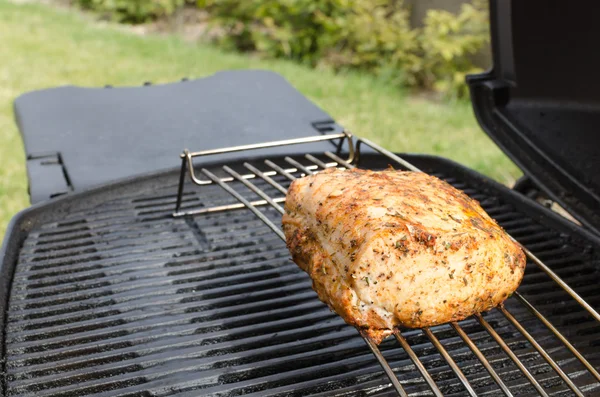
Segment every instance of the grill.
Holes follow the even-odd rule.
[[[367,141],[344,133],[183,154],[181,170],[126,182],[55,202],[50,211],[36,210],[14,222],[24,231],[11,237],[19,240],[20,250],[6,254],[4,270],[13,262],[14,273],[6,317],[4,390],[8,396],[168,396],[281,395],[285,396],[502,395],[586,396],[600,394],[600,315],[595,311],[600,301],[599,284],[600,242],[594,237],[505,188],[447,160],[424,156],[397,156]],[[402,329],[378,347],[349,326],[317,299],[308,276],[290,261],[279,226],[282,198],[291,180],[327,167],[385,168],[390,164],[434,174],[469,194],[525,248],[529,258],[523,284],[504,306],[460,322],[417,330]],[[347,157],[340,151],[289,157],[259,158],[214,165],[205,164],[198,174],[193,163],[202,156],[274,146],[301,145],[317,140],[332,140],[347,148]]]
[[[560,2],[491,0],[490,13],[493,69],[467,78],[474,112],[482,129],[527,175],[518,185],[542,202],[551,200],[565,209],[577,225],[527,198],[447,159],[421,155],[396,155],[364,139],[354,137],[277,75],[260,71],[229,71],[193,81],[135,88],[92,89],[68,86],[24,95],[15,101],[15,115],[24,139],[32,203],[46,201],[15,216],[0,251],[1,391],[2,396],[111,397],[214,396],[600,396],[600,195],[598,140],[597,39],[600,34],[592,3],[577,6]],[[502,306],[459,322],[422,329],[399,329],[379,346],[348,325],[316,298],[309,277],[291,261],[279,226],[286,189],[292,180],[330,167],[382,169],[392,166],[436,175],[474,198],[526,250],[528,261],[522,285]],[[181,169],[156,172],[179,164],[169,155],[196,141],[206,150],[181,154]],[[242,146],[227,147],[234,138]]]

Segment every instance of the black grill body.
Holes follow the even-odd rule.
[[[167,172],[134,179],[55,200],[25,210],[13,220],[2,248],[2,284],[4,392],[6,396],[225,396],[246,395],[267,396],[396,395],[384,373],[358,333],[317,299],[308,276],[292,263],[284,243],[247,209],[173,219],[179,172]],[[458,164],[437,157],[405,155],[407,159],[426,172],[441,177],[481,202],[483,208],[512,235],[538,256],[595,308],[600,307],[600,239],[522,196]],[[600,365],[600,328],[597,322],[537,267],[529,265],[520,292],[546,316],[597,369]],[[513,297],[505,305],[586,395],[600,395],[600,385],[554,335]],[[495,309],[483,316],[552,396],[570,396],[570,390],[525,338]],[[515,395],[537,395],[535,390],[494,339],[472,318],[459,323]],[[480,396],[502,394],[479,361],[451,327],[444,325],[431,328]],[[422,330],[408,330],[402,333],[445,395],[464,396],[466,391]],[[429,388],[404,351],[388,339],[380,348],[409,395],[427,395]],[[185,189],[183,206],[208,207],[236,201],[218,186],[190,186]],[[372,169],[386,168],[390,160],[380,155],[364,155],[359,166]],[[264,207],[263,213],[275,222],[280,222],[279,214]],[[241,162],[233,162],[231,168],[241,168]]]

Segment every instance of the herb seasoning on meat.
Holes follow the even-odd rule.
[[[319,298],[326,303],[348,323],[362,329],[377,343],[392,333],[394,327],[424,327],[463,319],[473,314],[491,309],[504,301],[521,283],[525,266],[525,256],[519,247],[485,212],[476,201],[441,180],[423,173],[388,170],[380,171],[328,169],[320,173],[295,180],[288,190],[282,223],[288,247],[295,262],[310,275]]]

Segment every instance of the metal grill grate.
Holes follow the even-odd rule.
[[[354,138],[348,133],[306,139],[282,141],[193,153],[186,150],[183,154],[178,195],[174,216],[178,217],[243,208],[249,209],[279,237],[285,242],[283,231],[258,207],[269,205],[280,214],[285,213],[282,206],[289,183],[297,178],[331,167],[354,168],[360,157],[360,147],[364,144],[382,154],[395,163],[411,171],[422,172],[417,167],[383,148],[365,139],[358,139],[355,147]],[[335,139],[345,140],[349,148],[349,159],[343,159],[330,152],[323,153],[328,159],[321,160],[307,153],[302,162],[285,156],[286,169],[268,160],[263,161],[269,169],[262,171],[248,163],[243,163],[247,171],[243,175],[226,165],[221,168],[230,177],[220,177],[204,167],[200,172],[209,180],[202,180],[196,177],[193,158],[226,152],[250,150],[266,147],[280,146]],[[190,173],[191,180],[198,185],[217,184],[242,204],[181,211],[185,173]],[[530,345],[537,356],[543,359],[576,396],[584,396],[584,391],[573,380],[581,374],[570,377],[561,367],[560,362],[552,358],[551,351],[544,348],[508,308],[504,305],[496,309]],[[479,324],[496,343],[540,396],[549,396],[545,387],[510,345],[483,315],[477,314],[475,318]],[[600,382],[600,374],[592,365],[549,320],[544,317],[520,292],[514,292],[516,300],[532,314],[553,334],[596,381]],[[454,322],[449,325],[476,357],[505,396],[513,396],[511,389],[495,369],[484,353],[458,322]],[[527,256],[530,268],[533,263],[586,311],[596,322],[600,322],[600,314],[549,267],[519,242]],[[401,331],[397,328],[394,332],[395,339],[406,353],[434,396],[444,395]],[[467,377],[430,328],[421,330],[445,361],[470,396],[477,395]],[[409,396],[391,366],[378,347],[368,336],[362,335],[364,340],[385,372],[398,395]],[[252,201],[235,189],[241,185],[261,199]],[[283,176],[286,181],[274,180],[273,176]],[[251,181],[257,179],[258,183]]]
[[[289,254],[280,238],[251,212],[230,210],[245,207],[210,179],[201,187],[187,182],[181,198],[181,211],[200,211],[200,215],[172,218],[178,174],[171,173],[127,184],[106,196],[91,196],[48,212],[24,237],[16,262],[5,331],[5,393],[10,396],[238,396],[388,396],[396,393],[360,335],[318,300],[307,275],[289,260]],[[560,225],[554,225],[529,206],[522,206],[494,186],[486,187],[453,163],[416,157],[417,164],[473,196],[510,233],[529,248],[594,307],[600,306],[599,247]],[[480,361],[450,324],[423,330],[402,330],[403,337],[444,396],[468,396],[467,390],[443,355],[453,360],[477,395],[504,395]],[[519,291],[596,368],[600,367],[599,323],[536,265],[530,263]],[[516,295],[507,301],[506,307],[586,396],[600,393],[600,382]],[[498,309],[482,316],[550,396],[572,396],[570,387]],[[475,317],[458,324],[513,395],[539,395],[534,386]],[[405,350],[391,337],[378,348],[409,396],[434,394]],[[282,192],[237,161],[228,166],[272,197],[282,197]],[[218,166],[208,169],[251,202],[263,200]],[[288,178],[257,159],[249,164],[269,174],[274,181],[287,188]],[[362,153],[361,165],[373,169],[386,168],[389,158]],[[271,222],[280,222],[280,213],[270,205],[256,206]],[[282,158],[272,158],[273,164],[289,169],[294,177],[302,174]],[[316,165],[311,159],[295,158],[305,166]],[[335,163],[330,157],[317,155],[317,161]]]

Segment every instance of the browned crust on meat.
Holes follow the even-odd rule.
[[[377,343],[392,333],[394,327],[420,328],[463,319],[475,313],[486,311],[501,304],[519,285],[525,268],[525,255],[519,247],[484,211],[477,202],[445,182],[425,174],[389,170],[378,172],[355,169],[343,171],[343,185],[348,187],[346,193],[330,193],[328,184],[316,187],[314,209],[302,208],[307,202],[306,192],[318,178],[341,177],[341,171],[327,170],[318,175],[295,180],[289,188],[282,222],[287,244],[293,259],[313,280],[313,287],[320,299],[327,304],[348,323],[360,329]],[[356,294],[367,289],[383,306],[398,296],[410,296],[384,315],[373,302],[362,309],[356,305]],[[367,208],[391,201],[402,202],[400,212],[389,209],[379,222],[370,215]],[[460,218],[443,215],[444,205],[460,210]],[[481,286],[465,297],[460,290],[468,290],[470,281]],[[433,274],[429,279],[412,270],[418,266]],[[414,291],[390,291],[400,285],[414,285]],[[370,258],[366,263],[355,263],[354,258]],[[424,257],[432,259],[430,265],[419,262]],[[389,268],[389,262],[395,267],[388,272],[379,270]],[[439,218],[440,228],[430,221]],[[484,252],[488,246],[494,250],[488,255]],[[476,257],[478,262],[470,262],[468,256]],[[440,295],[440,301],[431,302],[436,298],[434,292]],[[356,274],[369,276],[357,280]],[[419,223],[426,218],[429,226]],[[464,254],[462,261],[456,258]],[[431,209],[432,214],[423,214]],[[412,183],[401,184],[405,180]]]

